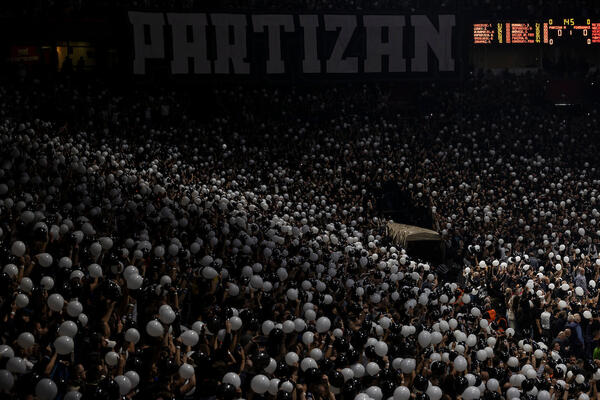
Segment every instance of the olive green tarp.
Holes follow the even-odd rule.
[[[432,230],[415,226],[390,222],[387,223],[387,233],[394,241],[403,247],[407,247],[410,242],[421,241],[441,241],[441,236],[436,232]]]
[[[387,235],[391,237],[394,242],[408,251],[410,255],[418,256],[431,261],[441,262],[445,257],[445,247],[440,234],[432,230],[415,226],[391,222],[388,222],[386,229]]]

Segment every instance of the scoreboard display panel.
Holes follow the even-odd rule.
[[[502,45],[506,44],[529,45],[554,45],[569,44],[596,45],[600,44],[600,17],[595,19],[587,18],[552,18],[536,21],[509,21],[479,22],[473,24],[473,43],[477,45]]]

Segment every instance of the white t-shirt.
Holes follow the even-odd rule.
[[[545,311],[541,313],[540,322],[543,329],[550,329],[550,319],[551,315],[549,312]]]

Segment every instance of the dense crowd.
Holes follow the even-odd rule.
[[[419,107],[409,119],[401,118],[384,85],[307,88],[224,88],[205,95],[214,100],[214,117],[198,119],[185,89],[114,88],[103,82],[39,81],[27,78],[0,86],[0,294],[0,390],[4,399],[275,399],[282,400],[535,399],[598,399],[597,382],[600,378],[600,321],[596,283],[600,274],[599,190],[597,105],[562,115],[543,101],[544,76],[472,76],[459,86],[428,84],[418,100]],[[386,235],[387,218],[378,210],[383,186],[392,181],[418,206],[427,208],[447,248],[445,265],[417,258]]]

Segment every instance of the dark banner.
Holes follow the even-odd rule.
[[[133,39],[133,73],[139,75],[150,73],[155,69],[175,75],[209,76],[328,77],[343,77],[362,76],[366,77],[453,76],[457,69],[457,35],[455,15],[435,15],[301,14],[178,13],[130,11],[128,15]]]

